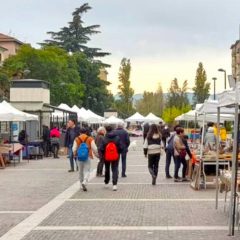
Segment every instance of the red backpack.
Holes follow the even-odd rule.
[[[117,147],[115,143],[114,142],[110,142],[106,145],[105,152],[105,161],[111,162],[113,161],[117,161],[119,159],[119,155]]]

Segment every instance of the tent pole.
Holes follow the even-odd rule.
[[[216,154],[216,205],[216,209],[218,209],[218,198],[219,182],[219,146],[220,140],[219,142],[220,134],[220,107],[218,107],[217,110],[217,132],[216,151],[217,149]]]
[[[204,113],[203,122],[202,133],[200,147],[200,159],[202,159],[203,155],[203,148],[204,140],[205,126],[206,117],[206,113]]]
[[[229,211],[229,235],[232,236],[234,235],[234,230],[235,222],[234,224],[235,216],[235,211],[234,213],[235,207],[232,205],[235,203],[235,199],[234,201],[236,191],[235,184],[236,168],[236,164],[238,157],[238,144],[239,126],[239,122],[238,105],[236,102],[235,107],[235,113],[234,132],[234,141],[233,148],[232,165],[232,169],[231,188],[231,193]]]

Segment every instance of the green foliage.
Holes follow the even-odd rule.
[[[52,31],[47,33],[51,36],[51,39],[47,40],[43,43],[40,44],[43,46],[50,46],[54,45],[62,48],[69,52],[69,51],[74,52],[81,52],[86,54],[90,58],[99,57],[103,57],[110,54],[105,52],[101,52],[101,48],[90,48],[85,45],[91,40],[90,36],[100,33],[99,29],[100,25],[84,26],[83,15],[85,13],[92,9],[87,2],[74,11],[72,14],[72,21],[68,22],[68,26],[62,27],[59,32],[54,32]]]
[[[56,105],[62,102],[65,102],[71,105],[74,104],[81,104],[84,91],[84,86],[82,83],[76,67],[68,55],[66,51],[55,47],[47,47],[43,49],[35,49],[28,45],[23,45],[16,56],[12,56],[5,61],[3,67],[8,73],[10,78],[17,76],[21,78],[28,77],[26,78],[40,79],[44,80],[50,83],[51,103]],[[24,70],[29,70],[28,76],[24,76]]]
[[[149,114],[151,112],[156,115],[158,116],[162,116],[164,106],[164,102],[163,91],[161,85],[159,85],[159,87],[157,91],[155,92],[149,92],[145,91],[143,95],[143,99],[139,100],[136,104],[136,110],[142,114],[145,115]]]
[[[198,68],[196,72],[195,85],[195,87],[193,87],[194,94],[194,98],[195,104],[199,103],[203,103],[205,99],[206,99],[209,97],[210,83],[207,83],[207,77],[206,72],[203,67],[203,65],[200,61]]]
[[[47,46],[42,49],[35,49],[28,45],[23,45],[16,55],[9,58],[5,62],[1,70],[0,68],[0,84],[6,83],[2,80],[3,73],[6,73],[11,80],[15,75],[18,78],[26,78],[41,79],[50,83],[51,104],[58,105],[63,102],[71,106],[75,104],[79,106],[84,106],[102,115],[104,109],[109,107],[113,101],[112,96],[107,89],[108,82],[104,82],[98,78],[100,66],[100,64],[89,60],[85,54],[81,53],[76,53],[72,56],[69,56],[67,52],[59,47]],[[25,69],[29,70],[29,72],[26,76]],[[6,85],[8,90],[10,85]]]
[[[121,115],[124,115],[121,117],[126,117],[132,114],[134,110],[133,109],[133,99],[134,91],[131,87],[130,77],[131,71],[131,64],[130,59],[123,58],[121,62],[121,65],[119,71],[119,81],[120,83],[118,87],[119,91],[120,100],[116,101],[116,107]]]
[[[9,97],[9,80],[7,74],[3,72],[2,73],[0,68],[0,98],[1,100],[6,99],[10,98]]]
[[[104,111],[112,106],[114,100],[112,94],[107,90],[107,86],[109,86],[110,82],[102,80],[99,79],[99,77],[100,69],[102,65],[96,62],[92,62],[87,58],[85,54],[81,53],[74,53],[73,57],[78,67],[78,71],[81,78],[82,82],[85,86],[85,93],[83,99],[83,106],[87,108],[89,108],[93,111],[99,114],[103,114]]]
[[[173,107],[180,109],[184,108],[184,106],[189,105],[189,101],[187,97],[188,83],[188,82],[189,81],[185,80],[181,88],[180,85],[179,87],[178,80],[175,78],[176,79],[172,80],[168,93],[167,99],[166,106],[170,108]]]
[[[190,105],[186,105],[182,108],[177,108],[176,106],[170,107],[165,108],[163,114],[163,118],[166,123],[170,124],[174,123],[176,117],[191,110],[191,106]]]

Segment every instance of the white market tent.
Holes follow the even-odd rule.
[[[227,90],[218,95],[218,99],[219,103],[218,108],[218,114],[220,119],[220,114],[225,107],[227,107],[233,110],[234,112],[235,117],[234,124],[234,142],[233,147],[232,168],[231,189],[231,193],[229,213],[229,235],[234,235],[235,227],[235,213],[236,209],[235,207],[237,203],[236,202],[237,177],[238,171],[238,164],[239,142],[239,124],[240,120],[239,117],[240,95],[240,82],[237,82],[236,85],[235,89],[233,89]],[[217,157],[217,167],[216,174],[218,178],[218,170],[219,164],[218,159]],[[218,200],[218,195],[216,193],[216,199]],[[219,157],[219,151],[217,154],[218,158]],[[217,193],[218,188],[217,187],[216,192]],[[219,133],[219,128],[218,131]]]
[[[106,119],[104,118],[103,117],[96,114],[95,113],[88,109],[87,111],[89,116],[88,122],[89,121],[91,123],[101,123]]]
[[[136,122],[144,122],[145,121],[145,117],[139,113],[137,112],[130,117],[124,120],[127,122],[131,122],[129,123]]]
[[[163,119],[162,119],[159,117],[158,117],[152,113],[149,113],[145,118],[145,122],[164,122]]]
[[[67,114],[59,110],[56,110],[52,113],[52,117],[55,118],[56,118],[61,121],[62,120],[63,120],[66,115]],[[60,109],[62,109],[66,111],[77,112],[75,111],[66,104],[62,103],[57,107]]]
[[[105,124],[124,124],[124,121],[123,120],[118,118],[114,116],[112,116],[110,117],[104,121],[102,122]]]
[[[38,116],[36,115],[26,113],[19,110],[14,107],[9,103],[5,101],[4,101],[0,103],[0,121],[10,121],[14,122],[25,121],[36,121],[38,120]]]

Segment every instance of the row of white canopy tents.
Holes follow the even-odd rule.
[[[82,122],[86,122],[90,124],[101,124],[106,123],[113,124],[124,123],[124,120],[116,117],[112,116],[106,119],[105,118],[101,116],[96,114],[90,110],[89,109],[87,110],[83,107],[79,108],[79,107],[75,105],[71,108],[66,104],[63,103],[58,106],[59,109],[62,109],[68,111],[77,113],[78,119],[78,121]],[[160,118],[151,113],[150,113],[145,117],[140,114],[140,113],[137,112],[130,117],[126,119],[125,118],[125,122],[131,122],[129,123],[138,122],[162,122],[164,121]],[[64,119],[64,114],[61,110],[56,110],[56,111],[52,113],[53,118],[58,120],[61,121]]]
[[[159,117],[158,117],[152,113],[150,113],[145,117],[139,113],[137,111],[135,114],[130,117],[124,120],[127,122],[133,123],[136,122],[155,122],[153,123],[165,122]]]

